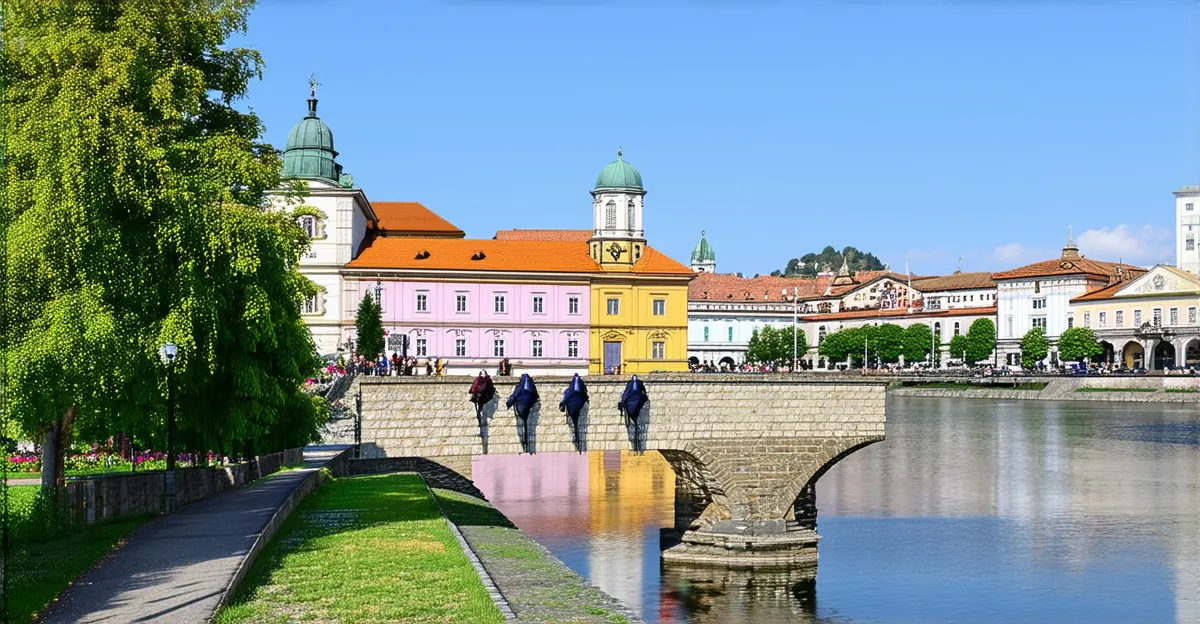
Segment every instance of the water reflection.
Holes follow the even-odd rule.
[[[889,402],[888,439],[848,457],[826,474],[817,487],[821,560],[817,579],[660,566],[657,529],[672,525],[674,478],[669,466],[658,454],[601,453],[479,457],[473,469],[476,483],[510,518],[577,571],[654,622],[1200,622],[1200,426],[1193,407],[1132,404],[894,399]]]

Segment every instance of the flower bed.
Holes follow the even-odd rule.
[[[81,476],[147,470],[166,470],[166,453],[147,451],[136,454],[131,461],[115,453],[103,452],[93,452],[71,455],[65,459],[64,468],[67,476]],[[38,455],[24,454],[8,457],[10,472],[18,474],[39,474],[41,470],[41,459]],[[197,465],[197,458],[201,464],[211,464],[218,460],[212,453],[202,454],[183,453],[177,455],[177,467],[189,467]]]

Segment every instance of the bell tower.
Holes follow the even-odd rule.
[[[645,239],[642,219],[643,201],[646,193],[638,170],[623,159],[623,152],[619,149],[617,154],[618,158],[602,170],[591,193],[593,197],[593,235],[589,242],[589,254],[603,268],[617,269],[631,267],[640,259],[645,249]]]

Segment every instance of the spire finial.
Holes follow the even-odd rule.
[[[618,148],[617,156],[618,154],[618,159],[621,159],[623,155],[623,151],[621,147]]]
[[[1072,244],[1073,240],[1071,239],[1073,238],[1072,233],[1072,227],[1070,224],[1068,227],[1068,245]]]
[[[309,79],[308,83],[310,87],[310,96],[315,98],[315,91],[318,86],[320,86],[316,79],[315,73],[311,73]]]
[[[701,233],[702,238],[704,238],[706,234],[706,233],[703,229]]]

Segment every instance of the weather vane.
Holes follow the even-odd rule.
[[[320,86],[316,79],[315,73],[311,73],[310,75],[309,82],[311,96],[315,98],[315,91],[318,86]]]

